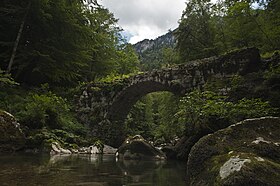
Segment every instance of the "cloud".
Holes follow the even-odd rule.
[[[182,12],[185,8],[185,0],[99,0],[99,3],[110,10],[110,12],[114,13],[115,18],[119,19],[119,24],[127,33],[131,34],[129,42],[131,43],[135,43],[144,39],[153,39],[157,37],[166,33],[170,29],[175,29],[178,25],[178,20],[180,19]]]

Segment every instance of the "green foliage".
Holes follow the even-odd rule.
[[[278,65],[273,65],[265,72],[264,73],[264,80],[263,85],[264,83],[264,89],[266,90],[265,99],[269,101],[273,106],[273,107],[278,108],[278,117],[280,114],[280,93],[279,95],[280,87],[280,71],[279,58],[278,60]]]
[[[127,44],[122,44],[117,52],[117,61],[116,74],[122,74],[120,75],[127,74],[131,74],[136,73],[139,71],[139,67],[140,63],[137,56],[135,51],[132,46],[133,45]]]
[[[94,144],[94,143],[97,139],[92,139],[90,138],[86,139],[82,136],[76,135],[70,132],[65,132],[67,131],[57,129],[51,130],[45,129],[47,128],[43,128],[38,130],[33,130],[28,133],[27,144],[26,144],[28,148],[44,148],[48,147],[51,143],[56,142],[67,148],[72,148],[76,149],[83,146],[88,146]]]
[[[98,140],[96,142],[95,140],[94,146],[96,146],[98,148],[99,152],[103,153],[103,151],[104,145],[102,141]]]
[[[173,64],[177,64],[181,62],[180,61],[179,55],[177,51],[174,47],[160,46],[162,47],[156,47],[149,50],[147,50],[142,53],[140,58],[141,62],[141,69],[144,71],[151,71],[154,69],[159,69],[163,67],[167,67]]]
[[[207,57],[216,54],[213,46],[214,40],[211,22],[211,4],[210,0],[193,0],[186,3],[186,7],[182,15],[179,26],[175,33],[178,39],[177,48],[182,59],[184,61]]]
[[[235,2],[232,6],[228,7],[227,14],[226,18],[225,16],[226,26],[225,33],[228,37],[229,45],[232,46],[240,48],[241,47],[258,46],[258,42],[262,40],[262,36],[261,31],[256,23],[255,17],[253,17],[254,11],[251,7],[250,3],[241,1],[242,2]]]
[[[86,130],[77,120],[74,114],[71,110],[71,106],[70,106],[68,101],[57,95],[47,90],[48,85],[43,85],[42,88],[33,91],[25,90],[20,87],[7,88],[3,91],[0,92],[0,108],[9,112],[13,114],[19,121],[22,125],[29,128],[29,130],[36,129],[40,129],[44,127],[51,129],[61,129],[78,134],[85,134]]]
[[[194,59],[208,57],[215,55],[221,54],[231,49],[254,46],[260,48],[263,53],[279,49],[279,33],[280,29],[279,25],[280,19],[279,13],[280,7],[280,3],[276,0],[263,1],[253,0],[224,0],[216,1],[215,3],[208,0],[191,0],[186,3],[186,8],[181,17],[179,27],[176,31],[176,35],[178,40],[177,48],[181,57],[184,62]]]
[[[276,110],[272,108],[268,102],[265,102],[258,98],[254,99],[248,99],[244,98],[240,100],[235,104],[234,104],[229,113],[230,113],[230,116],[229,117],[232,122],[237,122],[243,120],[243,119],[260,117],[265,116],[269,116],[274,113],[275,113]]]
[[[0,87],[7,86],[19,85],[18,83],[14,81],[10,74],[5,74],[5,72],[1,70],[1,67],[0,70]]]
[[[69,109],[65,102],[62,98],[55,95],[50,92],[48,94],[44,95],[35,94],[31,94],[27,97],[26,102],[25,109],[20,112],[20,118],[19,118],[23,123],[24,124],[30,128],[35,129],[40,129],[43,127],[49,127],[53,129],[57,128],[61,128],[62,126],[63,118],[62,120],[61,114],[67,112]]]
[[[176,64],[180,63],[179,55],[177,51],[173,48],[167,47],[165,47],[161,49],[162,60],[161,67],[168,67],[169,65]]]
[[[126,120],[125,123],[125,128],[127,136],[132,136],[140,134],[142,136],[147,139],[151,139],[151,130],[150,132],[151,125],[153,121],[152,114],[152,103],[150,96],[146,96],[140,100],[134,105],[132,109],[128,115]]]
[[[19,32],[19,27],[24,23],[24,27],[20,37],[20,41],[18,46],[11,73],[16,81],[34,85],[39,85],[47,82],[51,85],[60,85],[64,86],[77,85],[79,81],[89,81],[93,80],[97,77],[102,77],[111,74],[125,74],[137,71],[137,67],[139,62],[135,53],[132,49],[131,45],[125,43],[119,33],[121,29],[117,25],[117,21],[109,10],[101,6],[95,1],[88,3],[76,0],[72,1],[62,0],[43,0],[9,1],[5,0],[0,2],[0,24],[6,26],[1,26],[0,35],[0,58],[1,62],[0,67],[6,69],[11,57],[11,53],[15,39]]]
[[[265,59],[268,58],[268,59],[276,55],[279,55],[280,51],[280,50],[276,50],[274,51],[266,52],[262,54],[261,53],[261,57]]]
[[[244,98],[240,100],[236,103],[226,101],[226,96],[220,96],[213,92],[208,91],[202,92],[196,90],[190,93],[183,97],[180,103],[180,109],[176,115],[180,118],[181,122],[186,123],[186,133],[189,135],[200,133],[206,130],[214,131],[222,127],[225,127],[229,125],[237,122],[247,118],[252,118],[256,117],[267,116],[274,113],[276,111],[269,104],[268,102],[265,102],[260,99],[250,99]],[[222,119],[221,123],[218,122]],[[222,126],[216,126],[220,124]]]
[[[277,78],[279,79],[280,77],[280,63],[279,65],[273,66],[270,67],[269,70],[264,73],[264,75],[265,79],[269,80]]]
[[[122,82],[126,79],[132,76],[134,76],[138,74],[142,74],[144,72],[135,72],[137,73],[122,74],[116,75],[114,74],[108,75],[104,77],[97,80],[96,83],[102,83],[100,84],[104,83],[102,84],[109,83],[114,83],[114,84],[118,82]]]
[[[84,133],[83,128],[77,121],[70,113],[70,108],[64,99],[56,95],[51,92],[47,92],[49,93],[43,94],[32,93],[27,96],[24,109],[18,113],[19,118],[20,122],[31,129],[40,129],[46,127],[52,129],[63,129],[68,131]]]
[[[26,90],[19,86],[13,87],[7,87],[4,91],[0,91],[0,108],[13,114],[17,118],[27,138],[27,148],[42,148],[47,146],[54,142],[58,142],[65,147],[76,148],[79,146],[88,146],[93,144],[97,139],[87,136],[88,132],[87,128],[79,123],[75,117],[75,113],[72,110],[69,101],[49,91],[48,85],[44,84],[41,88],[30,90],[31,89]]]
[[[126,125],[126,132],[128,136],[139,134],[143,136],[144,138],[155,141],[168,142],[172,141],[175,137],[182,136],[184,129],[184,125],[180,125],[178,121],[174,116],[178,108],[178,98],[170,93],[168,92],[160,92],[156,93],[152,93],[147,95],[137,102],[129,113],[125,123]]]
[[[0,91],[0,108],[12,114],[17,118],[17,114],[22,110],[24,109],[25,99],[27,92],[17,86],[15,87],[5,87],[5,91]]]
[[[248,74],[244,76],[240,76],[236,75],[230,81],[226,79],[226,87],[228,87],[228,100],[235,102],[244,98],[251,99],[257,99],[259,98],[270,103],[271,106],[278,109],[274,115],[279,117],[280,99],[279,93],[280,87],[280,83],[279,85],[280,80],[279,59],[275,58],[270,63],[266,70]],[[217,93],[223,87],[221,87],[214,89]]]

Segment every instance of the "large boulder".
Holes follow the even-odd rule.
[[[62,148],[60,144],[57,142],[52,142],[51,144],[51,148],[50,153],[51,155],[58,154],[72,154],[72,152],[68,149]]]
[[[252,185],[257,186],[279,186],[280,180],[280,118],[270,117],[266,117],[262,118],[245,120],[229,127],[218,131],[202,138],[194,145],[190,152],[187,165],[188,175],[190,181],[190,185],[209,185],[244,186]]]
[[[138,135],[131,137],[127,138],[124,142],[119,148],[116,154],[119,159],[123,159],[127,160],[132,159],[136,160],[140,159],[143,160],[161,160],[166,159],[166,157],[164,153],[158,149],[153,146],[141,136],[139,135]]]
[[[13,116],[9,113],[5,111],[1,111],[0,109],[0,152],[6,152],[15,151],[20,149],[24,147],[25,141],[25,136],[20,127],[20,125],[16,120],[14,116]]]
[[[103,154],[115,154],[117,151],[117,149],[112,147],[108,145],[104,145],[103,150]]]

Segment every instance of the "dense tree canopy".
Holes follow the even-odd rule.
[[[189,60],[217,55],[231,49],[254,46],[259,48],[264,52],[279,50],[279,8],[279,1],[275,0],[262,1],[256,0],[219,0],[214,3],[209,0],[191,0],[186,2],[186,8],[180,20],[180,24],[176,34],[178,41],[177,48],[180,54],[181,58],[184,62]]]
[[[133,58],[134,52],[124,43],[120,48],[121,38],[119,32],[121,29],[116,25],[117,21],[110,12],[95,1],[84,2],[79,0],[74,0],[70,1],[64,0],[39,0],[9,1],[5,0],[1,1],[0,16],[1,29],[0,32],[0,52],[1,68],[11,72],[13,77],[18,81],[30,84],[38,84],[46,82],[58,84],[74,84],[80,81],[89,81],[95,78],[113,73],[128,73],[136,70],[137,59]],[[124,65],[118,59],[131,58],[133,64],[125,70],[114,70]],[[10,60],[12,55],[14,55],[14,59]],[[122,62],[128,64],[124,59]],[[11,68],[9,69],[9,63]]]

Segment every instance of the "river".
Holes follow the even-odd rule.
[[[185,186],[186,162],[170,161],[134,161],[130,160],[124,161],[117,161],[114,155],[54,155],[56,156],[33,154],[14,154],[10,155],[0,155],[0,185],[17,186],[47,185],[56,186],[72,185],[83,186]]]

